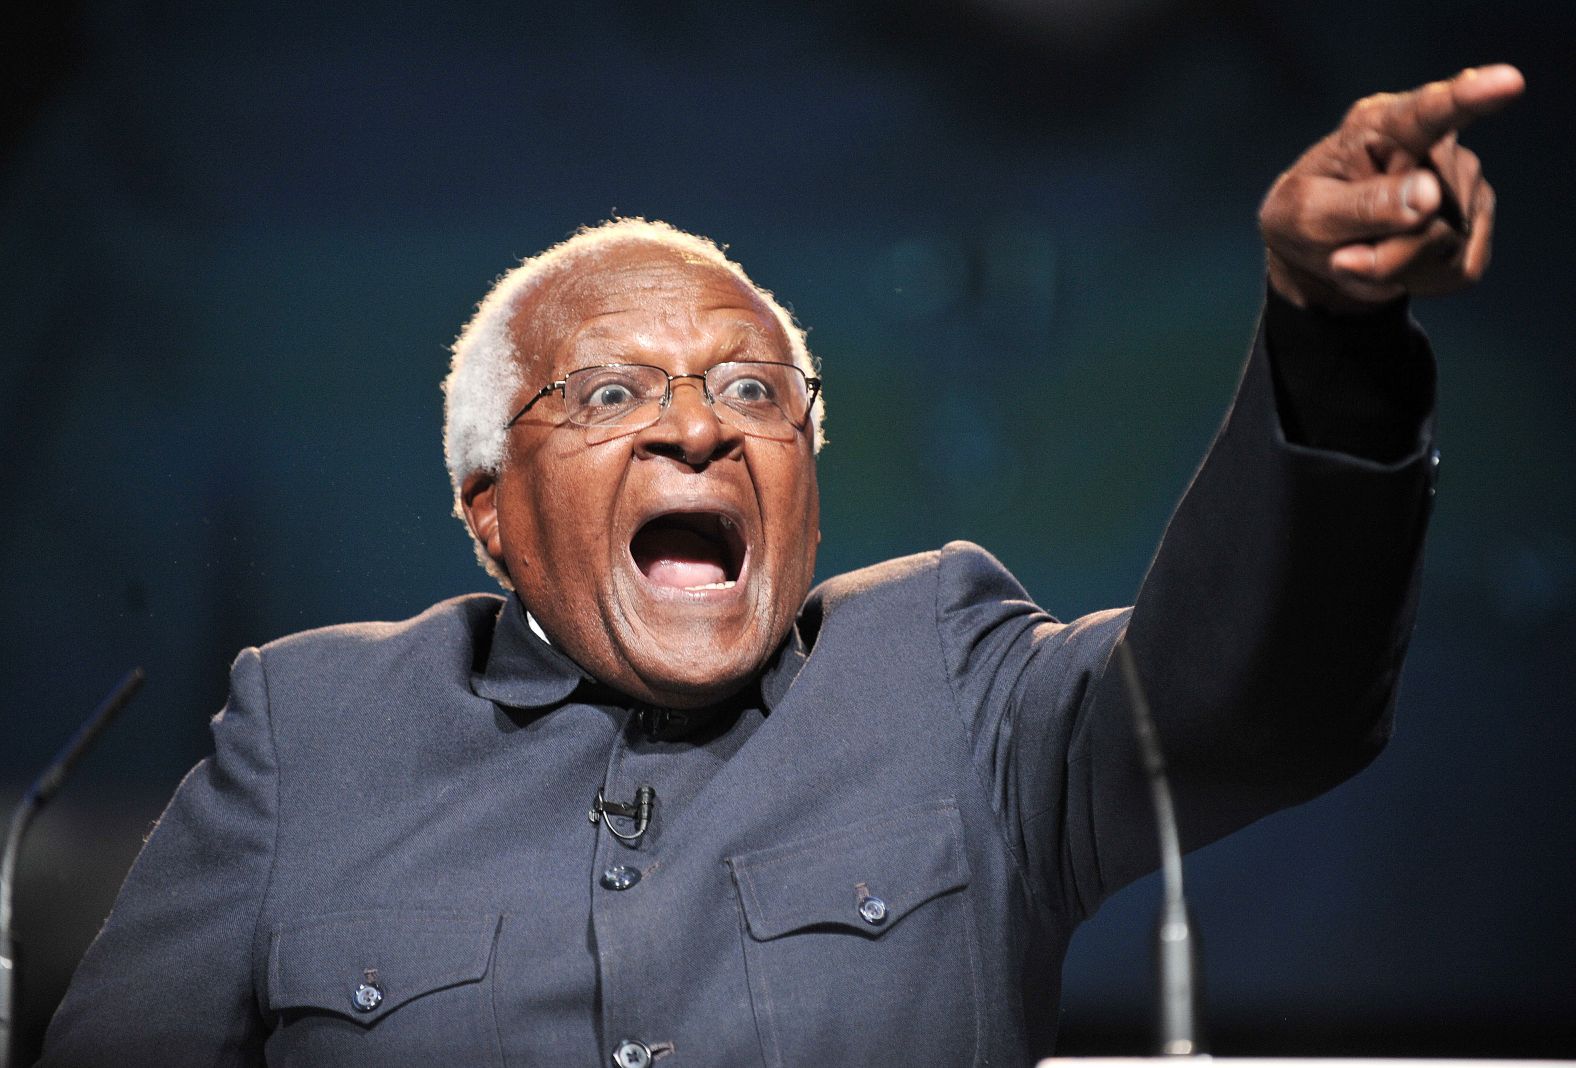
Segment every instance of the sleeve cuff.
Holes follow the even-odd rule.
[[[1405,297],[1359,314],[1334,314],[1318,309],[1300,309],[1268,287],[1265,312],[1265,336],[1281,427],[1287,442],[1385,463],[1398,461],[1416,452],[1427,433],[1434,406],[1436,374],[1433,356],[1423,335],[1410,318]]]

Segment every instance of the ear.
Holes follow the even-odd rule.
[[[496,500],[497,483],[494,475],[483,471],[476,471],[466,476],[461,485],[460,501],[468,524],[478,542],[499,567],[507,570],[503,556]]]

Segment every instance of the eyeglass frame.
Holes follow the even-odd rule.
[[[671,405],[674,381],[686,379],[698,379],[708,407],[715,411],[717,402],[706,381],[706,375],[718,367],[730,365],[756,365],[786,367],[798,372],[804,379],[807,391],[806,415],[797,423],[787,419],[787,424],[801,431],[810,420],[822,385],[821,377],[807,374],[803,368],[792,362],[756,360],[731,360],[713,365],[704,372],[673,375],[655,364],[619,363],[597,364],[575,369],[538,390],[506,423],[504,429],[510,429],[539,401],[556,392],[561,393],[567,398],[566,388],[568,375],[582,372],[622,367],[639,367],[654,370],[664,375],[667,381],[658,408],[658,415],[649,423],[631,427],[631,431],[642,429],[658,422]],[[570,419],[570,425],[591,426],[596,424],[579,424]]]

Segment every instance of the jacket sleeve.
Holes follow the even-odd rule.
[[[1277,306],[1281,329],[1268,341],[1263,320],[1228,417],[1170,521],[1133,607],[1061,624],[1043,615],[984,553],[943,552],[937,610],[962,713],[975,732],[975,761],[1034,885],[1054,893],[1068,912],[1086,916],[1111,892],[1158,866],[1151,800],[1136,751],[1127,694],[1109,657],[1124,632],[1131,640],[1168,764],[1184,848],[1197,848],[1278,809],[1309,799],[1365,767],[1387,740],[1401,662],[1411,630],[1433,475],[1432,421],[1433,363],[1425,341],[1400,308],[1373,322],[1346,325],[1308,319]],[[1393,362],[1377,375],[1362,363],[1370,358]],[[1319,377],[1346,374],[1344,385]]]
[[[263,1027],[254,990],[254,935],[274,849],[276,817],[276,766],[267,708],[267,687],[260,652],[248,648],[232,668],[229,702],[212,722],[217,752],[191,770],[156,826],[124,884],[108,921],[86,954],[47,1033],[42,1064],[64,1068],[262,1064]]]

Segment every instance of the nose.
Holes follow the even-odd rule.
[[[643,457],[665,456],[695,467],[736,454],[742,446],[743,432],[720,419],[706,395],[703,377],[699,375],[675,375],[671,381],[669,402],[655,422],[640,432],[636,443],[637,453]]]

